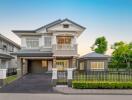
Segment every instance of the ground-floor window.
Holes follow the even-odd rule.
[[[98,69],[104,69],[104,62],[91,62],[91,69],[95,70]]]
[[[42,67],[47,67],[47,60],[42,60]]]
[[[69,64],[69,60],[56,60],[56,68],[59,70],[66,70],[68,68]]]
[[[80,70],[84,70],[84,62],[80,62]]]

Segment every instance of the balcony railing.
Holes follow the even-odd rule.
[[[75,45],[69,44],[59,44],[55,45],[56,50],[76,50]]]

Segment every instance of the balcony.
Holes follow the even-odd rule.
[[[77,44],[54,44],[53,47],[53,52],[55,56],[59,55],[60,56],[76,56],[77,54]]]
[[[56,50],[75,50],[75,48],[76,50],[75,45],[67,44],[59,44],[55,45]]]

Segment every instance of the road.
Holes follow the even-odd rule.
[[[56,94],[31,94],[31,93],[29,94],[25,93],[27,94],[17,93],[12,94],[14,93],[1,93],[0,96],[0,100],[75,100],[73,99],[78,100],[132,100],[132,95],[72,95]]]

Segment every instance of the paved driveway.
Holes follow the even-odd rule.
[[[0,93],[53,93],[53,91],[51,81],[51,75],[47,74],[29,74],[23,77],[24,78],[19,79],[8,85],[7,85],[1,89],[0,88]]]

